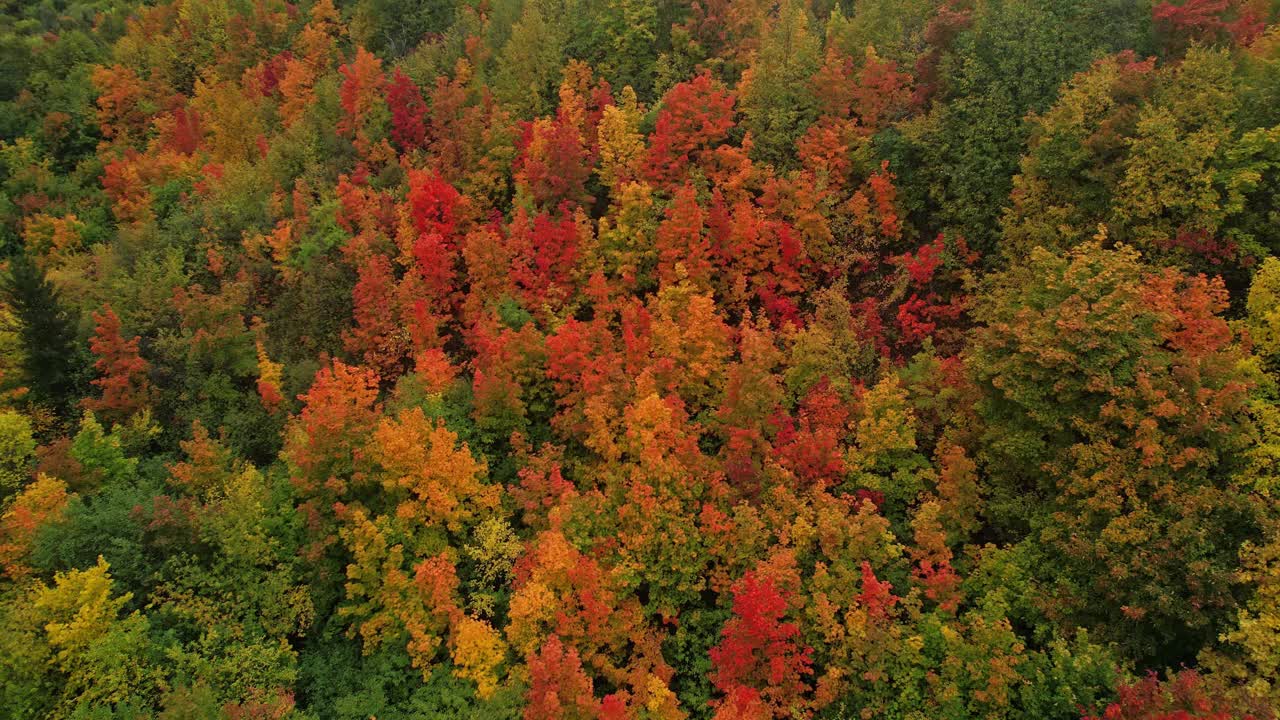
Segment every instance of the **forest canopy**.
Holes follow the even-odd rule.
[[[0,0],[0,717],[22,720],[796,719],[1275,720],[1280,704],[1280,0]]]

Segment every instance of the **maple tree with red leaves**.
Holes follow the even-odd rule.
[[[121,335],[121,321],[109,304],[92,315],[96,324],[90,348],[97,358],[93,366],[101,375],[91,382],[101,390],[101,396],[97,398],[87,398],[82,405],[88,409],[99,413],[108,418],[122,420],[147,407],[151,390],[148,375],[151,365],[139,354],[139,341],[137,337],[126,339]]]

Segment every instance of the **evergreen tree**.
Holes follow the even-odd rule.
[[[21,381],[28,389],[33,402],[48,407],[60,416],[66,416],[78,394],[81,370],[80,352],[76,345],[75,329],[67,310],[61,305],[55,288],[27,255],[21,253],[10,262],[10,271],[3,281],[2,294],[12,313],[12,319],[25,351],[22,363],[23,375]]]

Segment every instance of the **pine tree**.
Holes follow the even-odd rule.
[[[10,262],[10,270],[0,290],[12,314],[12,320],[26,352],[22,362],[23,380],[34,402],[48,407],[61,416],[67,416],[78,393],[81,370],[81,352],[76,346],[75,330],[67,310],[61,306],[56,290],[41,271],[26,254],[17,256]]]

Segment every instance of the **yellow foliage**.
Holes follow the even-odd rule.
[[[465,553],[476,563],[479,577],[486,585],[496,588],[504,582],[510,575],[513,564],[524,547],[508,523],[500,518],[494,517],[485,520],[477,526],[473,536],[473,544],[466,546]]]
[[[915,434],[916,418],[908,403],[907,392],[896,375],[888,375],[875,385],[864,397],[864,412],[856,424],[855,437],[857,445],[856,459],[865,464],[873,463],[877,457],[897,452],[914,451],[917,447]]]
[[[1255,275],[1249,290],[1247,305],[1247,324],[1257,352],[1267,358],[1274,358],[1280,354],[1280,259],[1267,257]]]
[[[202,130],[207,134],[206,146],[210,151],[212,158],[219,162],[248,162],[259,156],[258,140],[265,132],[265,126],[256,104],[247,91],[237,83],[225,81],[211,81],[197,80],[190,107],[199,113]]]
[[[354,557],[354,562],[348,565],[346,591],[350,604],[340,609],[339,614],[357,619],[348,633],[362,636],[366,654],[390,639],[407,635],[406,648],[414,667],[422,671],[424,680],[430,677],[431,667],[451,618],[458,613],[453,595],[457,582],[450,563],[443,557],[431,558],[419,564],[412,578],[405,569],[406,553],[403,545],[389,542],[385,516],[372,522],[362,510],[352,510],[348,525],[341,532]]]
[[[519,654],[523,656],[536,649],[545,637],[543,625],[552,624],[560,605],[558,594],[570,590],[567,579],[578,563],[581,556],[560,532],[548,531],[541,534],[530,551],[534,555],[532,576],[512,594],[510,603],[509,622],[506,632],[508,639]]]
[[[81,248],[81,235],[84,225],[75,214],[68,214],[63,217],[57,217],[42,213],[37,213],[24,219],[22,235],[27,249],[33,256],[42,257],[55,266],[59,265],[70,255]]]
[[[638,130],[642,114],[634,91],[629,85],[622,90],[617,104],[607,106],[603,111],[598,130],[600,159],[597,172],[603,184],[611,188],[617,187],[622,183],[637,177],[645,151],[644,136]]]
[[[509,622],[506,633],[514,648],[523,656],[538,648],[543,636],[542,625],[551,623],[555,616],[556,596],[548,586],[541,582],[532,581],[522,586],[510,599]]]
[[[76,658],[110,630],[121,609],[133,597],[130,592],[112,599],[111,594],[112,583],[108,563],[100,556],[96,565],[88,570],[56,574],[54,587],[45,589],[36,596],[35,603],[37,609],[48,622],[44,625],[50,646],[56,650],[56,659],[69,667]]]
[[[1229,654],[1206,653],[1205,662],[1216,671],[1237,680],[1248,695],[1269,700],[1273,705],[1280,705],[1280,530],[1273,528],[1267,540],[1262,545],[1246,542],[1241,550],[1242,580],[1253,585],[1257,593],[1247,607],[1238,611],[1238,628],[1223,635],[1222,640],[1233,644],[1238,652]]]
[[[498,632],[486,622],[467,616],[457,623],[452,636],[452,659],[455,666],[454,676],[474,681],[477,685],[477,695],[482,699],[489,699],[496,690],[498,682],[497,669],[506,657],[506,646]]]
[[[440,422],[429,421],[419,407],[400,412],[395,420],[384,419],[375,432],[372,451],[375,459],[384,469],[383,485],[388,491],[405,490],[408,494],[396,511],[397,516],[404,519],[416,519],[443,525],[451,532],[460,532],[464,525],[497,511],[500,503],[499,487],[482,483],[487,468],[475,459],[465,444],[457,447],[458,437]]]

